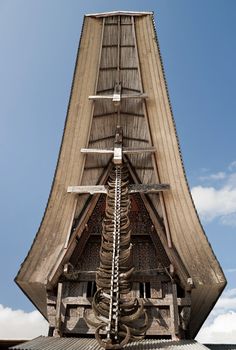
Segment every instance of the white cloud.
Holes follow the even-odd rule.
[[[226,290],[219,299],[215,306],[215,310],[219,309],[224,311],[229,310],[235,310],[236,312],[236,288],[232,289]]]
[[[232,218],[232,214],[236,213],[236,187],[226,185],[219,189],[213,187],[209,187],[197,186],[192,188],[192,195],[197,209],[201,217],[209,222],[217,217],[225,217],[222,223],[227,224],[227,215],[231,215],[231,219],[230,222],[233,223]]]
[[[193,187],[191,192],[197,209],[202,219],[206,221],[211,221],[218,218],[223,225],[236,226],[236,172],[234,171],[236,167],[236,161],[234,161],[227,167],[226,171],[220,171],[216,173],[210,174],[203,174],[205,175],[198,178],[202,181],[206,181],[206,185],[201,185]]]
[[[226,343],[224,344],[236,343],[236,312],[232,311],[227,312],[227,313],[220,315],[217,316],[212,323],[208,326],[203,327],[196,338],[200,343]]]
[[[236,343],[236,288],[225,291],[220,298],[216,304],[210,315],[201,329],[196,338],[198,342],[205,343]]]
[[[34,338],[40,335],[47,335],[48,329],[48,324],[46,321],[38,311],[35,311],[27,313],[22,310],[13,310],[0,304],[0,339],[29,339]]]

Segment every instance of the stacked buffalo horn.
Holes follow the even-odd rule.
[[[128,175],[127,168],[122,165],[116,165],[112,171],[108,184],[108,192],[107,196],[105,217],[103,223],[102,239],[100,253],[100,265],[97,271],[96,280],[98,289],[93,299],[92,306],[94,315],[93,320],[86,318],[89,324],[96,327],[95,336],[100,345],[106,349],[120,349],[131,340],[143,337],[147,327],[147,316],[142,302],[135,299],[129,299],[127,294],[131,291],[131,285],[130,278],[134,269],[131,265],[131,237],[130,224],[128,215],[129,211],[130,203],[128,192]]]

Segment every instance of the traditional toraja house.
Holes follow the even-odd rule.
[[[78,53],[65,128],[59,158],[51,191],[43,219],[32,246],[16,278],[16,282],[49,322],[49,338],[43,338],[48,343],[53,337],[78,338],[77,349],[86,348],[85,337],[90,337],[95,349],[94,337],[100,346],[109,349],[118,349],[133,341],[145,338],[154,350],[154,339],[184,340],[193,339],[217,300],[227,282],[203,230],[193,203],[186,179],[170,104],[153,19],[153,14],[149,12],[115,12],[95,14],[85,16]]]

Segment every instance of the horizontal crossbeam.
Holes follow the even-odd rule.
[[[128,191],[130,194],[137,193],[155,193],[168,190],[170,189],[170,185],[166,184],[132,184],[128,186]],[[92,194],[90,195],[97,194],[107,194],[107,186],[105,185],[92,185],[90,186],[69,186],[67,190],[68,193],[83,194]]]
[[[91,100],[104,100],[106,99],[115,101],[116,96],[113,94],[111,95],[91,95],[88,97],[90,101]],[[147,94],[143,93],[139,93],[141,94],[122,94],[118,97],[122,99],[126,99],[139,98],[144,99],[148,97]]]
[[[153,153],[157,150],[156,149],[155,147],[137,148],[129,148],[124,147],[122,150],[123,154],[129,154],[148,153]],[[114,150],[112,149],[104,149],[86,148],[81,148],[81,153],[85,153],[87,154],[91,153],[96,154],[114,154]]]

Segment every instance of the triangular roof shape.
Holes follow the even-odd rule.
[[[79,223],[80,231],[86,223],[96,203],[96,197],[91,198],[87,195],[78,196],[67,192],[68,187],[83,185],[104,185],[108,175],[116,130],[117,117],[123,129],[123,135],[125,155],[131,173],[136,183],[150,184],[157,183],[170,185],[170,190],[148,195],[149,214],[166,250],[178,269],[184,283],[190,283],[189,277],[195,286],[192,292],[192,309],[190,325],[190,335],[194,337],[220,295],[226,283],[225,277],[208,241],[200,222],[188,187],[169,99],[152,13],[117,12],[89,15],[85,17],[80,41],[68,110],[60,152],[49,199],[40,227],[30,250],[16,278],[17,283],[46,318],[46,290],[55,284],[61,267],[73,250],[73,244],[75,223]],[[117,55],[115,23],[119,14],[122,28],[120,51]],[[120,86],[116,82],[117,66],[120,74]],[[136,153],[130,154],[130,149],[137,149]],[[93,150],[107,150],[102,154]],[[117,114],[117,103],[121,105]]]

